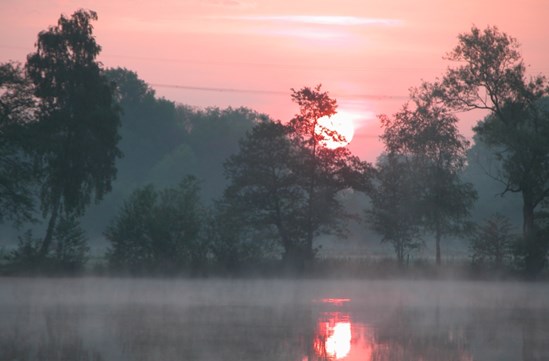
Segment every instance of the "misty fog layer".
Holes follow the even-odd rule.
[[[17,279],[3,278],[0,290],[0,360],[332,360],[546,360],[549,356],[549,292],[535,284],[467,282],[438,282],[286,280],[247,280],[71,279]]]

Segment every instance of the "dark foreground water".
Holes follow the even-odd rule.
[[[74,279],[20,279],[0,278],[0,360],[94,361],[105,360],[153,360],[158,361],[181,360],[282,360],[286,361],[323,360],[420,360],[424,361],[463,360],[549,360],[549,285],[541,283],[523,284],[518,283],[378,281],[184,280]]]

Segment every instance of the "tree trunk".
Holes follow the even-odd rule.
[[[523,235],[525,240],[528,240],[529,236],[532,232],[534,228],[534,210],[535,206],[534,206],[530,196],[523,192]]]
[[[436,265],[439,266],[441,265],[441,250],[440,246],[441,238],[441,233],[440,226],[437,221],[435,234],[436,250]]]
[[[304,253],[306,258],[307,258],[306,262],[312,261],[313,257],[313,248],[314,228],[313,224],[314,202],[314,197],[316,182],[317,154],[316,155],[317,142],[315,138],[316,134],[316,128],[317,120],[315,120],[313,130],[311,135],[314,139],[312,151],[312,155],[311,162],[312,160],[309,188],[308,210],[307,231],[307,235]]]
[[[56,225],[60,206],[60,199],[57,199],[52,210],[50,218],[46,232],[46,234],[42,242],[39,254],[41,259],[45,258],[50,248],[51,242],[53,237],[53,233]]]
[[[398,265],[401,269],[404,265],[404,250],[403,241],[397,241],[396,245],[396,249]]]
[[[531,277],[536,277],[543,269],[546,266],[547,246],[545,239],[537,231],[535,227],[534,216],[535,205],[530,195],[523,192],[523,232],[525,251],[525,264],[524,264],[527,275]]]

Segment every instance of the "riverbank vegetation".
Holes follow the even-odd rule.
[[[447,56],[453,65],[438,78],[411,88],[409,99],[396,114],[379,116],[385,150],[374,165],[357,158],[345,145],[345,137],[318,120],[337,114],[337,101],[320,85],[292,89],[289,94],[297,109],[294,118],[280,121],[248,109],[197,109],[157,97],[153,89],[128,68],[105,69],[96,59],[101,50],[94,37],[92,22],[98,18],[96,12],[80,10],[39,34],[35,49],[24,64],[0,63],[0,220],[3,224],[1,273],[6,274],[213,275],[292,275],[336,277],[444,277],[451,276],[492,278],[538,277],[546,273],[549,242],[547,207],[549,196],[549,86],[544,76],[527,77],[517,41],[495,27],[475,28],[458,36],[458,43]],[[358,225],[365,231],[352,233],[356,239],[368,231],[393,248],[395,258],[337,257],[322,253],[317,240],[327,235],[339,239],[347,238]],[[477,123],[473,144],[459,133],[457,111],[484,110],[488,115]],[[514,202],[512,211],[504,214],[486,202],[488,190]],[[468,256],[449,263],[445,248],[449,239],[458,240]],[[416,256],[432,241],[433,257]],[[366,199],[359,210],[348,205],[357,197]],[[93,247],[98,238],[106,240],[106,247]]]

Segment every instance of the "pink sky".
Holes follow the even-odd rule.
[[[157,90],[157,94],[178,102],[198,106],[246,106],[268,114],[277,119],[288,120],[297,110],[290,100],[290,89],[321,84],[338,100],[341,111],[351,116],[357,129],[350,147],[361,158],[373,161],[383,149],[377,138],[380,130],[376,114],[397,112],[406,99],[410,87],[418,85],[421,80],[434,80],[450,64],[441,58],[455,46],[457,35],[470,29],[473,24],[483,28],[488,25],[496,25],[503,31],[517,38],[522,45],[522,53],[531,73],[549,74],[549,49],[546,38],[549,34],[549,0],[524,0],[520,2],[503,0],[399,0],[314,0],[186,0],[153,1],[107,0],[1,0],[0,5],[0,62],[11,60],[24,61],[26,54],[32,52],[38,32],[55,23],[61,13],[69,14],[82,7],[98,12],[99,19],[95,24],[95,35],[103,50],[100,59],[107,67],[121,66],[135,71]],[[471,127],[480,115],[462,114],[461,129],[465,135],[472,136]]]

